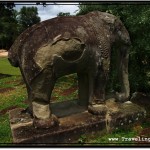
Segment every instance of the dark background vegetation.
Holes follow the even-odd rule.
[[[38,15],[37,7],[22,7],[20,11],[18,13],[14,8],[14,3],[2,2],[0,2],[0,49],[9,49],[12,44],[18,35],[26,29],[36,23],[40,22],[40,18]]]
[[[150,33],[149,35],[150,29],[150,5],[147,3],[127,3],[123,2],[117,3],[108,3],[80,2],[79,5],[79,11],[76,15],[82,15],[87,13],[91,11],[97,10],[110,13],[115,15],[119,17],[122,21],[126,27],[129,32],[131,38],[132,46],[130,50],[129,69],[129,77],[131,90],[131,94],[136,91],[147,93],[150,93],[150,41]],[[18,35],[27,28],[31,26],[36,23],[40,22],[40,18],[37,11],[36,5],[33,7],[23,7],[18,13],[14,8],[14,3],[2,2],[0,4],[0,49],[7,49],[7,51]],[[108,88],[109,91],[118,90],[120,86],[117,81],[118,79],[116,72],[113,68],[116,67],[115,62],[116,61],[112,61],[111,71],[110,76],[110,82]],[[60,12],[57,16],[69,16],[71,13],[66,13]],[[113,53],[112,60],[116,59],[117,54]],[[43,5],[46,6],[45,2]]]

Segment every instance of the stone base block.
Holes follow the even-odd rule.
[[[93,135],[94,137],[94,134],[100,132],[98,133],[110,132],[118,128],[126,127],[131,125],[137,122],[142,121],[145,116],[145,110],[137,105],[130,102],[121,104],[117,103],[116,102],[112,100],[108,100],[105,105],[106,109],[106,113],[98,114],[96,115],[88,112],[86,109],[79,106],[74,102],[76,101],[71,101],[53,104],[51,109],[53,110],[53,113],[59,117],[60,125],[56,127],[49,129],[38,129],[33,127],[33,121],[30,115],[22,112],[24,110],[20,108],[19,108],[12,110],[9,112],[11,131],[12,131],[13,141],[15,143],[21,144],[25,143],[30,145],[31,144],[47,144],[45,145],[53,144],[57,145],[63,143],[78,143],[78,139],[83,135]],[[99,107],[103,107],[99,105],[96,105],[92,107],[97,109]],[[64,107],[70,107],[68,109]],[[62,110],[59,109],[62,108]]]

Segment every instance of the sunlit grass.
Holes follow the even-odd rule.
[[[20,75],[20,72],[19,68],[16,68],[12,66],[11,65],[8,60],[7,57],[1,57],[0,60],[0,73],[2,74],[15,75]]]
[[[0,100],[1,98],[0,105],[0,110],[8,108],[12,106],[25,107],[26,105],[24,102],[25,99],[27,99],[27,95],[25,90],[21,88],[17,88],[14,90],[9,91],[6,93],[7,92],[3,93],[0,93]]]

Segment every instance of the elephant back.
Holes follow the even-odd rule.
[[[26,79],[28,83],[32,81],[44,68],[41,68],[37,63],[34,58],[38,51],[42,47],[49,45],[62,38],[67,39],[73,38],[77,38],[88,47],[88,46],[93,47],[95,46],[99,48],[99,53],[104,57],[108,56],[109,52],[108,53],[109,46],[106,42],[107,38],[105,31],[107,31],[108,30],[104,28],[104,20],[100,19],[97,13],[88,13],[90,14],[80,16],[76,16],[58,17],[44,21],[34,25],[23,32],[16,40],[13,46],[13,49],[15,49],[16,54],[18,57],[21,69],[25,75]],[[51,51],[51,49],[48,50]]]

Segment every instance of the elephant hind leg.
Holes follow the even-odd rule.
[[[50,69],[44,69],[31,83],[31,94],[30,96],[32,100],[32,104],[34,120],[34,126],[36,127],[43,128],[47,128],[52,126],[59,122],[55,120],[57,120],[52,113],[50,109],[50,102],[51,94],[55,84],[55,78],[53,76],[52,70]]]
[[[100,69],[95,79],[94,86],[94,97],[92,102],[88,107],[88,112],[94,115],[106,115],[107,109],[106,105],[105,104],[105,90],[107,79],[105,72],[101,69]]]

